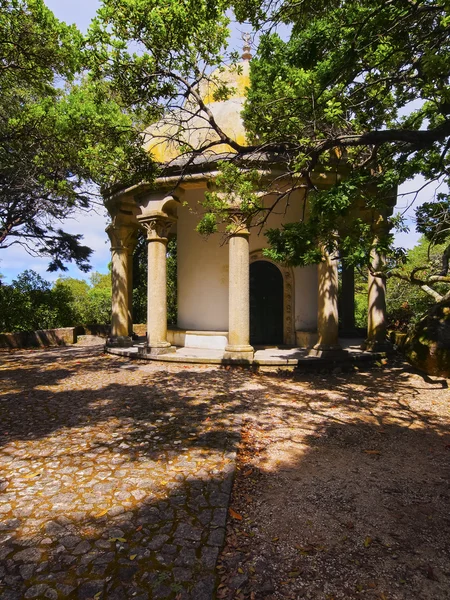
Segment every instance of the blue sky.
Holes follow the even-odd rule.
[[[106,217],[101,214],[90,213],[78,215],[64,224],[66,230],[73,233],[82,233],[84,237],[83,242],[94,250],[91,262],[93,269],[102,272],[107,272],[107,266],[110,259],[109,245],[107,241],[107,236],[104,230],[107,223]],[[19,244],[0,252],[0,272],[4,277],[4,281],[9,282],[26,269],[33,269],[48,281],[56,280],[60,273],[47,273],[48,259],[31,257]],[[59,19],[68,23],[75,23],[82,31],[86,31],[100,4],[98,0],[44,0],[47,5]],[[79,278],[86,278],[87,275],[68,263],[69,271],[64,274]]]
[[[63,224],[66,230],[73,233],[82,233],[84,237],[83,242],[94,250],[91,260],[92,267],[94,271],[106,272],[110,256],[108,239],[104,230],[107,224],[107,217],[103,214],[90,213],[78,215]],[[21,246],[16,245],[0,252],[0,271],[7,283],[26,269],[33,269],[49,281],[55,280],[61,273],[47,273],[48,259],[30,257]],[[47,5],[59,19],[69,23],[74,23],[85,33],[100,4],[100,0],[45,0]],[[397,235],[397,243],[405,247],[412,247],[419,237],[414,232],[414,227],[411,217],[413,213],[411,209],[406,212],[413,232],[406,234]],[[417,199],[416,204],[432,199],[435,192],[435,187],[429,185]],[[239,49],[242,44],[241,38],[242,30],[234,28],[231,43],[232,48]],[[412,199],[411,195],[399,196],[398,209],[401,213],[407,208]],[[400,192],[406,193],[415,190],[422,185],[419,181],[414,180],[402,186]],[[72,265],[68,263],[68,271],[65,275],[80,278],[88,277]]]

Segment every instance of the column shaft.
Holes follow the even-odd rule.
[[[133,332],[133,252],[134,248],[129,248],[127,255],[127,271],[128,299],[128,335],[132,336]]]
[[[246,229],[233,234],[229,241],[229,333],[228,344],[226,348],[225,357],[242,359],[249,359],[253,357],[253,348],[250,344],[249,267],[249,233]]]
[[[375,349],[387,345],[386,335],[387,331],[386,314],[386,279],[382,276],[374,276],[369,270],[368,281],[368,333],[365,345],[367,349]],[[371,253],[371,267],[374,272],[380,272],[384,266],[385,258],[378,253],[374,247]]]
[[[113,338],[119,338],[128,336],[128,290],[127,267],[127,248],[112,248],[112,307],[111,330],[111,334]]]
[[[147,336],[148,346],[152,348],[171,346],[167,341],[167,279],[166,260],[167,238],[155,238],[148,241],[148,297],[147,320]]]
[[[139,219],[147,232],[148,250],[148,274],[147,297],[147,348],[143,350],[152,354],[161,354],[173,351],[167,339],[167,267],[166,263],[167,243],[167,237],[174,219],[158,216],[152,216]]]
[[[324,258],[318,266],[318,342],[310,352],[311,354],[320,356],[330,354],[341,353],[342,349],[339,343],[338,336],[338,276],[337,261],[328,252],[324,251]]]
[[[106,230],[111,241],[112,267],[112,305],[111,328],[111,344],[128,345],[132,342],[129,333],[129,285],[130,285],[128,256],[135,236],[135,229],[132,224],[111,223]]]

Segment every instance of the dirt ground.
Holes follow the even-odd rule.
[[[285,376],[256,375],[246,389],[254,394],[253,402],[248,402],[228,525],[226,544],[219,561],[220,583],[217,598],[288,599],[305,598],[327,600],[362,598],[386,600],[450,599],[450,520],[449,516],[450,398],[447,380],[418,374],[397,358],[384,367],[365,372]]]

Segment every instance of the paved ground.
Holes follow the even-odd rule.
[[[450,395],[447,379],[422,376],[397,359],[369,371],[300,372],[289,375],[213,367],[133,361],[105,354],[96,346],[0,354],[0,599],[128,599],[211,600],[218,582],[216,597],[228,600],[361,600],[448,600],[450,585],[450,520],[448,516],[450,473]],[[229,511],[228,504],[235,463],[237,468]]]
[[[231,488],[240,420],[232,412],[240,392],[231,393],[227,371],[212,373],[200,368],[187,371],[178,366],[172,370],[151,364],[130,364],[127,360],[102,354],[101,347],[73,348],[0,354],[0,599],[5,600],[28,598],[126,599],[171,598],[210,599],[215,582],[215,563],[224,538],[229,495]]]

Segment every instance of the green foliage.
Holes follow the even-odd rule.
[[[251,140],[257,147],[287,153],[290,170],[305,177],[310,189],[314,189],[313,172],[328,175],[345,173],[345,177],[328,191],[321,191],[312,198],[315,225],[314,232],[302,227],[297,230],[296,238],[314,233],[316,242],[328,246],[333,245],[339,224],[349,217],[356,206],[367,210],[389,214],[396,186],[419,173],[428,181],[439,179],[447,182],[449,173],[450,97],[448,65],[450,61],[449,1],[427,0],[386,2],[382,0],[345,0],[341,1],[293,0],[236,0],[232,3],[240,20],[249,19],[262,34],[256,55],[251,62],[251,84],[243,115]],[[361,224],[352,231],[345,231],[339,247],[350,264],[368,264],[372,237]],[[293,246],[308,255],[293,257],[296,264],[308,263],[310,254],[305,240],[292,242],[293,231],[269,234],[276,242],[275,254],[281,257],[280,239],[286,239],[286,256],[291,256]],[[423,210],[424,219],[438,220],[443,213],[439,206]],[[283,41],[275,31],[280,21],[290,26],[289,40]],[[392,238],[379,241],[380,249],[392,250]],[[363,195],[364,187],[372,191]],[[447,201],[440,197],[438,205]],[[403,259],[402,252],[396,258]]]
[[[28,270],[22,273],[9,285],[0,285],[0,304],[2,308],[0,315],[0,331],[4,332],[25,331],[82,325],[103,324],[111,323],[111,281],[110,274],[105,275],[98,273],[91,274],[91,286],[85,281],[72,278],[60,278],[52,285],[34,271]]]
[[[169,324],[177,324],[178,317],[177,298],[177,242],[176,238],[169,239],[167,250],[167,320]]]
[[[269,229],[266,233],[270,246],[264,252],[267,257],[281,263],[286,263],[295,266],[304,266],[320,262],[322,254],[316,243],[316,229],[314,224],[310,222],[288,223],[280,229]]]
[[[225,230],[230,231],[236,226],[229,223],[231,213],[238,213],[241,224],[251,224],[252,219],[260,213],[263,207],[258,191],[260,187],[260,174],[255,170],[243,170],[231,162],[221,161],[217,164],[219,172],[215,181],[216,191],[205,191],[205,199],[202,204],[206,211],[196,228],[200,234],[207,236],[218,231],[220,224],[226,224]]]
[[[147,176],[151,179],[154,169],[143,149],[136,120],[127,113],[119,95],[106,80],[91,81],[83,78],[82,74],[88,63],[88,55],[83,47],[83,38],[76,28],[59,22],[41,0],[0,0],[0,60],[2,67],[0,75],[0,250],[19,243],[33,255],[50,257],[49,271],[66,270],[65,263],[73,259],[81,270],[88,270],[91,250],[81,244],[82,236],[67,233],[58,224],[79,209],[86,210],[98,201],[98,185],[111,185],[120,180],[126,183]]]
[[[426,202],[416,209],[416,225],[417,231],[423,234],[428,241],[437,244],[442,244],[450,239],[450,199],[447,195],[439,194],[437,202]]]
[[[59,290],[53,295],[50,284],[34,271],[29,270],[22,273],[14,280],[10,286],[4,285],[0,286],[0,303],[2,307],[0,319],[0,329],[5,332],[26,331],[51,328],[59,325],[60,314],[58,309],[68,301],[68,295]]]
[[[90,65],[93,76],[102,80],[107,77],[126,104],[146,123],[152,123],[167,110],[179,108],[189,85],[195,85],[204,65],[221,64],[221,51],[226,43],[228,32],[228,19],[225,14],[227,2],[220,0],[164,0],[104,0],[91,26],[89,34],[89,45],[93,51],[90,55]]]
[[[406,330],[410,324],[417,323],[436,301],[429,295],[424,293],[420,287],[409,282],[408,278],[415,269],[419,269],[420,277],[425,280],[440,270],[443,252],[446,245],[431,245],[424,235],[415,247],[408,251],[405,264],[395,272],[401,274],[406,279],[400,279],[394,276],[389,278],[387,288],[387,312],[391,327],[402,330]],[[438,282],[434,287],[438,292],[444,295],[448,289],[448,284]]]
[[[67,314],[65,314],[64,326],[107,324],[111,322],[111,275],[95,272],[90,275],[90,285],[85,281],[72,278],[61,278],[56,281],[52,290],[54,292],[59,289],[64,289],[70,299],[67,303]]]
[[[133,257],[133,319],[134,323],[147,323],[147,274],[148,270],[147,253],[147,243],[146,236],[140,230],[135,251]],[[167,318],[168,324],[176,324],[178,315],[177,302],[177,242],[176,238],[172,238],[168,241],[166,258],[167,262]]]

